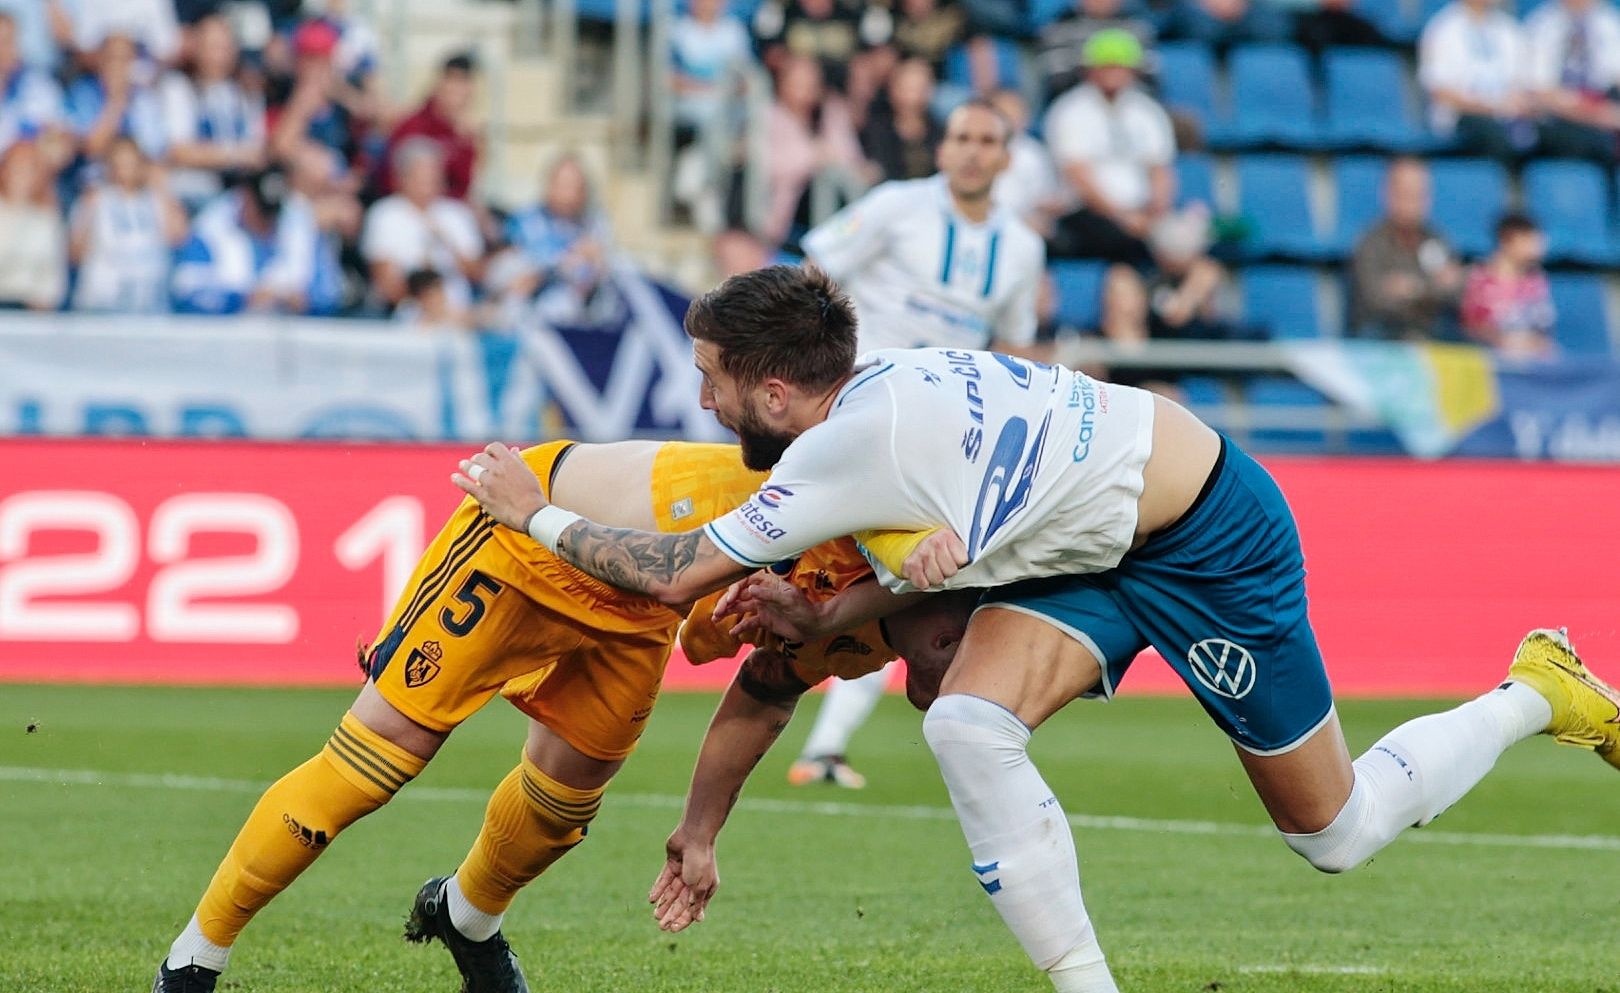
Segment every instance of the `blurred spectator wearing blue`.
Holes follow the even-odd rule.
[[[52,0],[0,0],[0,17],[10,17],[16,33],[14,42],[25,65],[51,73],[61,65],[61,52],[53,33],[52,24]]]
[[[65,114],[63,95],[56,82],[46,70],[27,62],[19,45],[18,21],[11,14],[0,9],[0,154],[16,142],[36,140],[51,130],[60,130]]]
[[[372,288],[382,304],[391,310],[406,296],[408,274],[419,269],[432,269],[442,276],[452,303],[459,308],[470,307],[475,287],[482,278],[484,247],[477,219],[465,203],[445,195],[444,162],[438,145],[427,138],[414,138],[403,143],[394,153],[393,167],[400,191],[374,203],[365,216],[360,251],[370,270]]]
[[[1532,219],[1522,214],[1508,214],[1497,223],[1495,252],[1471,271],[1462,297],[1461,314],[1463,329],[1470,337],[1507,358],[1529,359],[1549,357],[1557,350],[1552,334],[1557,316],[1542,264],[1547,248],[1547,239]]]
[[[993,92],[989,100],[1011,125],[1012,136],[1009,142],[1009,165],[994,181],[991,200],[1019,218],[1044,237],[1050,234],[1053,218],[1062,212],[1069,199],[1050,152],[1044,143],[1029,133],[1030,109],[1022,94],[1015,90],[1003,88]]]
[[[935,152],[945,130],[931,115],[930,110],[935,90],[935,76],[929,63],[921,59],[908,59],[897,66],[890,76],[883,95],[874,104],[861,131],[861,144],[868,159],[876,165],[883,180],[919,179],[935,172]]]
[[[349,292],[341,258],[344,243],[354,243],[360,235],[363,213],[359,199],[354,195],[349,177],[333,151],[314,143],[305,143],[285,166],[291,192],[282,207],[278,240],[290,264],[306,277],[302,284],[303,312],[314,316],[330,316],[347,306]]]
[[[93,162],[104,158],[115,141],[125,138],[133,140],[147,158],[159,160],[164,156],[168,141],[168,129],[163,117],[163,109],[155,91],[145,80],[151,74],[139,64],[136,44],[129,36],[116,34],[104,38],[91,61],[93,72],[78,78],[67,91],[67,106],[70,125],[79,141],[82,154]]]
[[[160,65],[172,64],[179,56],[180,36],[173,0],[52,0],[69,26],[73,48],[82,54],[98,51],[111,37],[124,36],[134,42],[140,55]]]
[[[1133,346],[1151,339],[1226,339],[1232,323],[1220,311],[1221,292],[1229,282],[1224,268],[1210,257],[1210,216],[1202,207],[1163,217],[1148,234],[1154,267],[1145,275],[1131,266],[1116,264],[1108,268],[1103,286],[1102,334],[1111,341]]]
[[[1287,12],[1271,0],[1180,0],[1171,11],[1165,30],[1167,36],[1196,40],[1223,48],[1234,44],[1250,42],[1271,42],[1287,40],[1292,32],[1292,24]]]
[[[608,312],[617,302],[602,293],[608,288],[608,257],[612,235],[606,216],[595,206],[586,170],[577,155],[563,155],[547,171],[540,203],[510,217],[506,234],[517,256],[511,273],[499,278],[506,296],[535,301],[539,313],[550,322],[568,324],[599,323],[611,316]]]
[[[291,36],[294,64],[291,78],[282,82],[278,88],[286,91],[284,101],[270,112],[270,150],[273,158],[282,159],[292,156],[305,140],[314,141],[334,150],[347,165],[355,165],[359,158],[357,129],[361,123],[339,97],[344,87],[333,62],[340,38],[337,28],[322,19],[301,23]]]
[[[281,223],[290,192],[285,175],[277,169],[251,175],[205,207],[195,220],[190,237],[177,254],[172,281],[173,308],[180,313],[219,315],[239,314],[248,311],[302,313],[307,305],[305,291],[313,279],[306,267],[311,258],[307,253],[296,255],[283,242],[289,228]]]
[[[1048,109],[1043,130],[1064,176],[1081,206],[1058,220],[1048,250],[1056,257],[1087,257],[1144,266],[1151,261],[1145,239],[1154,224],[1171,209],[1176,181],[1172,169],[1176,149],[1171,120],[1163,108],[1137,86],[1137,74],[1143,60],[1143,49],[1134,34],[1111,28],[1091,36],[1082,55],[1088,82],[1062,95]]]
[[[1081,56],[1086,44],[1099,30],[1125,30],[1135,36],[1146,52],[1156,41],[1156,28],[1144,10],[1126,0],[1076,0],[1073,8],[1040,29],[1037,47],[1037,64],[1042,93],[1049,99],[1081,83],[1085,74]]]
[[[476,93],[476,66],[470,54],[458,53],[445,60],[431,92],[422,105],[397,125],[389,135],[383,167],[382,190],[388,194],[398,189],[392,168],[393,154],[404,142],[420,139],[430,140],[438,146],[445,166],[445,193],[455,199],[466,200],[472,190],[482,143],[482,133],[474,117],[474,104]]]
[[[1529,53],[1529,82],[1543,116],[1540,133],[1542,154],[1558,157],[1584,158],[1613,163],[1616,156],[1616,135],[1620,128],[1620,101],[1615,100],[1620,82],[1620,14],[1605,0],[1550,0],[1537,9],[1525,22]]]
[[[266,165],[265,107],[260,97],[245,90],[238,78],[239,51],[229,24],[221,15],[203,18],[189,29],[189,57],[186,69],[170,72],[158,87],[165,121],[168,127],[168,160],[172,168],[171,187],[184,203],[195,206],[221,191],[220,173],[256,171]]]
[[[790,56],[807,57],[819,62],[824,86],[847,97],[854,108],[864,109],[876,92],[882,77],[881,64],[887,56],[884,48],[892,40],[893,15],[885,6],[860,4],[850,0],[765,0],[755,11],[752,31],[766,67],[776,76],[781,76]]]
[[[58,310],[65,296],[68,270],[66,229],[52,191],[51,178],[41,153],[33,142],[19,142],[0,154],[0,245],[0,309]]]
[[[1496,7],[1496,0],[1454,0],[1435,15],[1424,28],[1419,45],[1419,78],[1429,98],[1432,128],[1440,137],[1451,139],[1460,151],[1507,160],[1529,153],[1537,141],[1525,71],[1527,53],[1523,31],[1516,20]]]
[[[747,66],[752,60],[752,45],[745,26],[727,10],[725,0],[692,0],[688,11],[677,18],[671,28],[670,36],[675,120],[678,127],[696,134],[719,120],[726,111],[730,94],[727,85],[733,72]]]
[[[337,32],[338,40],[332,54],[340,99],[363,118],[376,119],[385,116],[385,99],[382,94],[382,82],[379,70],[380,40],[374,27],[354,10],[354,0],[324,0],[319,20],[331,25]]]
[[[129,137],[115,137],[105,157],[105,177],[85,192],[74,205],[70,222],[70,257],[78,265],[72,308],[83,311],[144,314],[165,312],[170,308],[168,287],[172,252],[187,238],[187,223],[182,207],[161,185],[161,173],[153,167],[137,143]]]
[[[1349,334],[1360,337],[1421,341],[1438,337],[1445,319],[1455,312],[1464,283],[1464,272],[1452,248],[1430,222],[1432,185],[1428,166],[1419,158],[1394,159],[1386,172],[1383,190],[1384,216],[1360,237],[1353,251]]]

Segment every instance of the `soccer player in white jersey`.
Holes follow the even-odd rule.
[[[990,189],[1009,164],[1013,125],[988,101],[974,98],[952,111],[935,158],[939,173],[926,179],[883,183],[810,232],[802,241],[807,257],[845,288],[856,308],[858,353],[889,347],[987,348],[1036,357],[1037,296],[1045,264],[1044,242],[1026,223],[993,203]],[[877,705],[894,667],[894,663],[856,680],[833,680],[800,755],[787,774],[794,785],[823,781],[858,790],[866,780],[846,763],[848,742]]]
[[[501,524],[522,530],[584,571],[629,590],[683,603],[834,536],[880,531],[929,531],[900,562],[874,562],[880,581],[847,589],[824,616],[878,616],[934,585],[994,587],[972,619],[923,725],[971,850],[973,871],[1011,931],[1060,993],[1114,993],[1116,988],[1082,899],[1074,844],[1063,810],[1026,753],[1031,730],[1078,696],[1112,691],[1136,654],[1152,643],[1233,741],[1240,761],[1287,845],[1323,872],[1341,872],[1360,865],[1409,827],[1426,824],[1461,798],[1514,742],[1544,732],[1620,766],[1620,693],[1589,673],[1560,631],[1534,630],[1520,643],[1503,685],[1459,707],[1402,724],[1352,762],[1305,609],[1303,561],[1288,504],[1260,466],[1171,400],[988,351],[926,349],[878,351],[856,366],[850,306],[835,286],[816,270],[775,267],[734,277],[693,303],[685,320],[703,382],[702,402],[739,436],[745,461],[773,472],[752,500],[699,530],[667,535],[604,527],[546,502],[531,470],[500,444],[464,462],[453,480]],[[678,885],[665,887],[659,899],[687,905],[660,920],[675,928],[700,916],[716,882],[712,838],[689,834]]]

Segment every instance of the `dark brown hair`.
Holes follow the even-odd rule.
[[[692,302],[683,322],[689,337],[717,345],[721,367],[746,387],[771,377],[808,390],[828,388],[852,373],[856,351],[856,315],[847,295],[823,272],[814,266],[775,265],[736,275]]]

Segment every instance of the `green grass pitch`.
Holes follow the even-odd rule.
[[[1075,820],[1087,904],[1126,993],[1299,993],[1325,991],[1620,992],[1620,779],[1598,759],[1536,739],[1511,751],[1482,786],[1438,822],[1343,878],[1319,876],[1272,835],[1229,747],[1189,699],[1132,699],[1072,706],[1035,735],[1034,754]],[[980,891],[914,714],[891,698],[857,740],[854,757],[873,782],[864,793],[786,786],[783,771],[809,725],[803,713],[756,776],[720,842],[721,889],[704,923],[677,937],[657,932],[645,904],[714,697],[669,694],[642,744],[614,785],[587,840],[517,900],[505,927],[537,991],[1030,991],[1047,990]],[[315,752],[350,698],[348,692],[0,686],[0,990],[59,993],[142,992],[262,785]],[[400,941],[402,917],[423,878],[454,869],[476,832],[487,792],[517,759],[522,718],[498,702],[459,731],[424,775],[388,807],[353,827],[243,934],[221,988],[232,993],[455,990],[458,984],[447,953]],[[1341,709],[1353,751],[1432,703],[1347,702]]]

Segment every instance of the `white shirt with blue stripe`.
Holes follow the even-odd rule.
[[[1153,397],[1142,390],[1100,382],[1078,372],[990,352],[942,349],[895,349],[863,355],[854,378],[839,391],[827,419],[794,439],[760,490],[744,505],[706,525],[704,531],[721,550],[744,566],[762,567],[788,559],[823,541],[867,530],[952,528],[967,544],[971,561],[946,586],[993,586],[1029,578],[1098,572],[1115,567],[1132,545],[1153,427]],[[872,562],[879,580],[898,593],[911,588],[881,562]]]
[[[811,231],[802,241],[807,256],[846,288],[859,316],[859,346],[862,351],[898,347],[986,348],[992,341],[1025,346],[1034,340],[1037,325],[1036,300],[1045,261],[1044,244],[1036,233],[1010,212],[996,207],[982,225],[967,220],[955,207],[943,175],[881,184]]]

